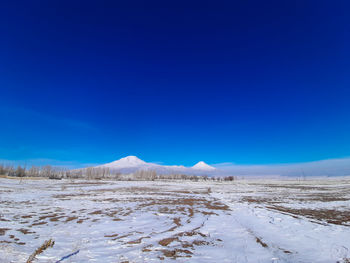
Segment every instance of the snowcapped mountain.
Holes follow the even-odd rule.
[[[209,165],[202,161],[199,162],[192,167],[192,169],[207,171],[212,171],[216,169],[216,168],[213,167]]]
[[[112,162],[99,166],[99,167],[118,168],[123,168],[138,167],[147,166],[148,164],[142,160],[135,156],[128,156]]]
[[[142,160],[135,156],[128,156],[112,162],[97,166],[94,168],[108,168],[112,171],[124,173],[130,173],[135,172],[139,170],[154,170],[159,173],[169,174],[174,173],[182,174],[205,175],[203,174],[210,175],[210,172],[215,172],[217,169],[209,165],[202,161],[198,162],[197,164],[192,167],[187,167],[180,165],[171,165],[173,166],[165,165],[161,165],[153,163],[148,163]]]

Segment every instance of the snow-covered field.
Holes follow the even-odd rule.
[[[55,242],[54,246],[41,253],[34,262],[58,262],[62,257],[78,252],[60,262],[171,262],[175,260],[183,262],[350,262],[350,179],[334,179],[297,181],[289,180],[239,180],[232,183],[194,182],[132,182],[49,180],[21,180],[0,178],[0,262],[25,262],[32,253],[46,240],[52,238]]]

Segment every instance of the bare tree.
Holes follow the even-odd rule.
[[[47,166],[43,166],[41,170],[41,173],[40,174],[44,177],[48,177],[48,178],[52,175],[53,171],[53,168],[49,165],[45,165]]]
[[[33,166],[27,171],[27,175],[33,177],[41,176],[40,175],[40,171],[39,167]]]

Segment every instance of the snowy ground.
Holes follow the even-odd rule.
[[[289,180],[240,180],[233,183],[193,182],[130,182],[47,180],[21,180],[0,178],[0,262],[25,262],[31,253],[37,249],[45,240],[52,238],[55,242],[54,246],[41,253],[34,262],[56,262],[65,256],[77,251],[79,252],[61,262],[160,262],[171,262],[175,260],[183,262],[350,262],[350,179],[337,179],[297,181]]]

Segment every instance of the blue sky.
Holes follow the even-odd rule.
[[[112,161],[127,155],[136,155],[145,161],[191,165],[202,159],[208,163],[269,164],[306,162],[350,156],[350,38],[349,1],[299,1],[126,1],[9,1],[0,8],[0,124],[0,159],[36,163],[46,162],[76,166]]]

